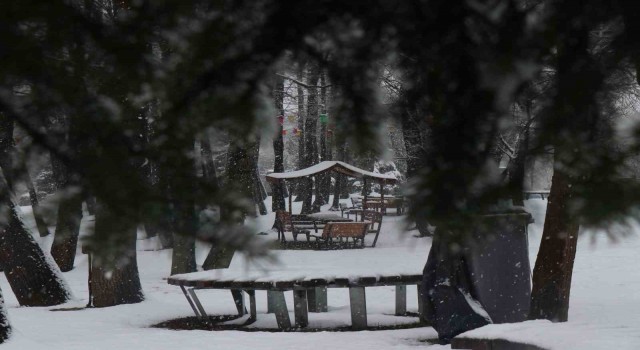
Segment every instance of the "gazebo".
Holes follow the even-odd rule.
[[[332,171],[347,176],[362,179],[366,189],[368,180],[378,182],[382,187],[386,184],[394,184],[398,182],[396,176],[374,173],[340,161],[323,161],[319,163],[307,168],[289,172],[279,173],[273,173],[266,175],[266,180],[271,183],[275,183],[279,181],[294,180],[303,178],[307,178]],[[288,206],[289,204],[289,212],[292,213],[292,191],[289,191]],[[367,194],[365,190],[363,205],[363,210],[367,199]],[[384,201],[384,191],[381,191],[381,200]]]

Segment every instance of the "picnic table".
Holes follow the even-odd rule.
[[[327,288],[349,288],[352,327],[354,330],[367,329],[367,313],[365,288],[379,286],[395,286],[395,314],[400,316],[406,314],[406,289],[408,285],[416,285],[418,289],[418,297],[419,313],[422,314],[423,308],[420,285],[422,278],[421,274],[406,275],[400,274],[378,275],[372,274],[355,277],[351,276],[329,278],[325,276],[302,275],[291,275],[280,278],[266,278],[263,274],[253,273],[243,274],[238,272],[220,269],[176,275],[167,278],[169,284],[179,286],[196,316],[201,317],[206,317],[207,313],[196,293],[197,289],[227,289],[233,291],[242,291],[249,295],[249,308],[250,320],[257,320],[255,290],[267,290],[268,308],[275,313],[278,326],[282,330],[297,327],[303,328],[308,326],[308,312],[327,312]],[[288,291],[292,291],[294,299],[294,325],[292,326],[284,295]],[[240,304],[236,304],[239,315],[245,315],[244,298],[240,298]]]
[[[324,223],[329,222],[350,222],[354,220],[352,220],[333,213],[316,213],[312,214],[308,214],[306,215],[307,217],[313,219],[311,220],[319,221]]]

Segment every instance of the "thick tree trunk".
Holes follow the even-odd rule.
[[[268,213],[264,201],[266,198],[266,191],[264,187],[260,178],[258,166],[259,153],[260,145],[260,138],[259,136],[250,149],[250,159],[252,171],[253,197],[254,203],[258,207],[258,211],[260,215],[265,215]]]
[[[59,203],[55,238],[51,248],[51,253],[54,259],[62,271],[65,272],[72,270],[74,265],[81,221],[82,217],[82,203],[83,199],[81,193],[68,193],[76,190],[73,186],[78,184],[78,182],[68,168],[52,154],[51,156],[53,173],[57,184],[57,188],[62,197]]]
[[[282,133],[283,125],[278,125],[277,132],[273,140],[274,160],[274,172],[284,172],[284,142]],[[285,190],[283,181],[279,181],[278,183],[271,183],[272,193],[272,211],[282,210],[286,210],[285,197]],[[284,77],[276,76],[274,91],[274,103],[278,114],[284,119],[284,83]]]
[[[326,77],[326,73],[323,72],[320,77],[320,113],[327,116],[324,120],[321,120],[320,129],[320,151],[319,153],[320,161],[326,161],[331,159],[330,144],[328,138],[328,120],[327,96]],[[316,200],[320,199],[320,203],[327,204],[329,200],[331,177],[329,173],[319,175],[318,180],[318,185],[316,193]]]
[[[342,193],[344,189],[345,185],[345,176],[341,174],[335,174],[336,179],[336,183],[334,189],[334,195],[332,205],[332,209],[337,210],[339,209],[339,201],[342,197]],[[336,144],[336,160],[341,161],[345,161],[346,144],[344,140]]]
[[[552,178],[552,183],[548,202],[542,239],[534,269],[529,319],[547,319],[557,322],[567,321],[568,317],[569,301],[572,272],[576,252],[579,224],[572,221],[568,206],[571,198],[571,180],[569,176],[556,169]]]
[[[2,293],[2,290],[0,290],[0,344],[4,343],[9,337],[11,333],[11,327],[8,319],[5,305]]]
[[[14,121],[0,115],[0,166],[3,170],[5,175],[5,180],[13,191],[17,182],[24,182],[29,190],[30,201],[32,205],[33,214],[40,236],[44,237],[50,234],[47,226],[42,217],[40,210],[36,191],[26,166],[20,162],[15,161],[16,154],[15,143],[13,138],[14,128]],[[21,163],[21,165],[15,164]]]
[[[231,143],[228,150],[226,172],[225,190],[231,193],[235,193],[241,198],[247,200],[254,198],[254,167],[252,164],[252,157],[251,153],[254,145],[250,143]],[[236,251],[228,247],[214,245],[211,249],[203,265],[203,269],[228,268]],[[244,210],[240,215],[233,213],[227,213],[223,211],[222,215],[234,215],[234,219],[237,223],[242,224],[247,216],[256,216],[255,205],[252,205]]]
[[[300,135],[298,138],[298,163],[297,170],[305,168],[305,141],[307,136],[305,128],[306,123],[305,102],[304,86],[297,85],[297,98],[298,114],[297,125]],[[304,181],[294,181],[292,188],[293,193],[296,197],[293,201],[298,202],[303,201],[302,190]],[[297,77],[298,80],[302,82],[305,78],[304,70],[305,66],[305,62],[300,62]]]
[[[18,212],[19,208],[10,198],[6,184],[3,180],[0,198],[0,206],[7,215],[6,219],[0,225],[0,263],[8,281],[21,306],[48,306],[61,304],[69,300],[70,294],[57,267],[51,258],[41,249],[25,226]]]
[[[29,192],[30,200],[32,206],[32,210],[35,221],[40,237],[47,237],[50,233],[46,223],[43,219],[39,204],[39,201],[37,197],[37,191],[34,185],[30,175],[28,171],[25,166],[24,180],[27,186]]]
[[[420,176],[421,171],[426,165],[427,156],[426,152],[428,145],[428,134],[429,130],[425,118],[416,116],[406,109],[402,111],[402,118],[401,118],[403,138],[406,150],[407,178],[410,179]],[[419,214],[416,218],[416,226],[419,232],[420,236],[430,236],[433,234],[429,229],[428,218],[424,214]]]
[[[136,235],[137,227],[136,223],[118,215],[99,202],[96,209],[95,229],[96,233],[101,236],[126,237],[126,250],[115,256],[109,256],[95,259],[91,267],[91,285],[93,297],[93,305],[97,307],[105,307],[123,304],[140,303],[144,298],[138,272],[136,252]]]
[[[320,74],[320,67],[316,62],[309,64],[308,78],[307,83],[312,88],[308,88],[307,113],[305,123],[305,143],[304,166],[308,167],[317,163],[318,159],[317,135],[318,113],[319,109],[318,100],[318,93],[317,86]],[[315,182],[317,190],[319,184],[317,176],[314,180],[310,178],[300,181],[302,184],[302,195],[303,203],[301,213],[306,214],[319,211],[322,204],[322,200],[321,196],[316,196],[315,200],[312,204],[313,187]]]

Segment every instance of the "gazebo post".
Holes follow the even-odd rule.
[[[368,197],[367,184],[367,180],[366,176],[363,176],[363,187],[364,195],[362,207],[363,208],[363,212],[361,216],[361,221],[364,221],[364,211],[366,211],[366,205]]]
[[[289,186],[289,196],[288,200],[289,204],[289,212],[292,216],[293,215],[292,212],[292,186]],[[288,182],[289,184],[291,183],[289,182]]]
[[[383,186],[384,180],[380,180],[379,182],[380,186],[381,199],[380,210],[382,215],[384,215],[386,211],[386,207],[384,203],[384,184]]]

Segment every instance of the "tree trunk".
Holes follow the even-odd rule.
[[[321,120],[320,129],[320,151],[319,153],[320,161],[327,161],[331,159],[330,144],[328,140],[328,118],[327,97],[326,78],[326,74],[324,71],[320,77],[320,113],[327,116],[324,120]],[[319,181],[317,192],[316,190],[316,199],[319,197],[322,204],[327,204],[329,200],[331,177],[329,173],[319,175],[318,179]]]
[[[298,170],[305,168],[305,141],[307,136],[305,128],[306,121],[304,89],[301,85],[297,85],[297,96],[298,116],[297,125],[300,135],[298,138]],[[298,202],[303,201],[302,190],[304,181],[294,181],[292,188],[293,193],[296,197],[293,201]],[[304,81],[304,74],[305,62],[300,62],[297,77],[300,82]]]
[[[266,191],[264,187],[260,178],[258,166],[259,153],[260,145],[260,137],[258,136],[256,141],[252,145],[250,149],[250,158],[252,173],[253,196],[254,204],[258,207],[258,211],[260,215],[265,215],[268,213],[264,201],[266,198]]]
[[[283,125],[278,125],[277,132],[273,140],[274,158],[274,172],[284,172],[284,142],[282,133],[283,129]],[[279,181],[271,184],[272,192],[272,211],[282,210],[286,210],[285,197],[285,190],[283,181]],[[277,112],[284,119],[285,118],[284,113],[284,78],[280,76],[276,76],[274,91],[274,102]]]
[[[429,128],[424,118],[418,117],[405,108],[402,112],[401,120],[402,126],[402,133],[406,151],[407,178],[410,179],[420,176],[421,171],[426,165],[427,156],[426,152],[428,145],[428,136]],[[429,230],[428,217],[422,213],[418,213],[415,218],[418,231],[420,236],[431,236],[433,233]]]
[[[93,297],[93,305],[97,307],[105,307],[123,304],[140,303],[144,298],[138,272],[136,252],[136,236],[137,226],[135,222],[116,214],[101,203],[97,203],[95,225],[96,234],[105,237],[111,236],[116,237],[126,237],[127,242],[125,251],[114,255],[94,259],[91,269],[91,285]]]
[[[572,272],[576,252],[579,224],[572,221],[568,206],[571,198],[571,180],[569,176],[556,168],[553,175],[551,188],[547,206],[544,228],[541,243],[534,268],[530,312],[529,319],[547,319],[557,322],[565,322],[568,318],[569,301]]]
[[[73,270],[76,253],[80,227],[80,223],[82,218],[82,194],[78,192],[70,193],[77,190],[73,186],[77,185],[78,181],[68,168],[51,153],[51,159],[53,172],[57,187],[58,193],[62,195],[58,208],[57,222],[54,241],[51,248],[51,253],[62,272]]]
[[[8,281],[20,305],[25,306],[48,306],[62,304],[70,299],[70,294],[60,272],[50,256],[46,255],[42,250],[24,224],[18,212],[19,208],[10,198],[6,184],[3,179],[2,189],[0,195],[0,206],[7,214],[7,219],[0,224],[0,263]]]
[[[30,175],[28,171],[25,166],[24,180],[29,191],[30,201],[32,206],[32,210],[35,221],[40,237],[47,237],[50,233],[46,223],[43,219],[39,204],[39,201],[37,197],[37,192]]]
[[[47,226],[42,217],[38,203],[37,194],[27,168],[23,163],[18,165],[15,159],[16,155],[15,143],[13,138],[14,128],[14,121],[0,115],[0,139],[2,140],[0,146],[1,151],[0,158],[0,166],[3,170],[5,175],[5,180],[13,191],[17,182],[24,182],[29,190],[30,199],[32,206],[33,214],[40,236],[44,237],[50,234]]]
[[[334,195],[332,205],[332,209],[339,210],[339,202],[342,193],[345,186],[345,176],[341,174],[336,173],[335,175],[336,179],[336,183],[334,189]],[[344,161],[344,158],[346,149],[346,145],[343,139],[336,147],[336,160],[340,161]]]
[[[251,200],[254,196],[254,168],[252,161],[251,151],[255,145],[248,143],[240,143],[232,142],[229,146],[227,158],[225,190],[231,193],[235,193],[240,199]],[[236,250],[223,246],[216,246],[214,245],[209,252],[203,264],[203,269],[225,268],[229,267]],[[239,214],[222,211],[222,215],[234,215],[233,221],[242,224],[247,216],[256,216],[255,205],[252,205]]]
[[[318,159],[317,134],[318,113],[319,109],[318,102],[318,95],[317,86],[320,74],[320,67],[316,62],[309,64],[308,78],[307,83],[311,87],[307,89],[308,94],[307,105],[307,113],[305,123],[305,144],[304,167],[308,167],[316,164]],[[314,180],[310,178],[300,181],[302,185],[302,195],[303,203],[301,213],[307,214],[319,211],[323,200],[317,196],[312,204]],[[318,184],[316,176],[316,189]]]
[[[4,343],[9,337],[11,332],[11,329],[7,315],[6,309],[2,293],[2,290],[0,290],[0,344]]]

